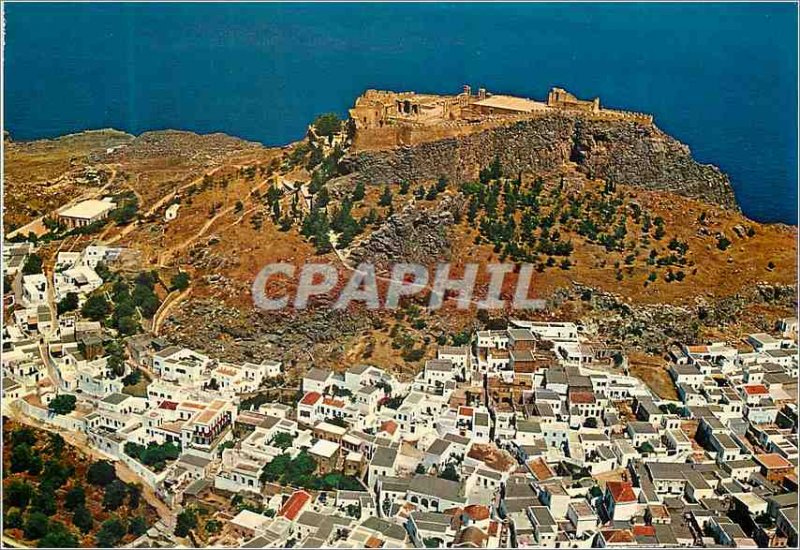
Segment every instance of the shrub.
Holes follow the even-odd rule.
[[[50,522],[49,518],[44,514],[40,512],[33,512],[27,515],[23,528],[23,532],[26,539],[31,540],[38,540],[46,534],[49,528]]]
[[[61,394],[52,399],[47,408],[52,412],[59,415],[66,415],[72,412],[76,406],[76,397],[73,395],[65,394]]]
[[[60,315],[67,312],[76,310],[79,305],[79,298],[77,294],[73,292],[69,292],[62,300],[58,302],[57,309],[58,314]]]
[[[117,510],[124,502],[125,498],[127,495],[127,486],[121,481],[116,479],[106,486],[103,499],[103,505],[106,510]]]
[[[90,484],[98,486],[106,486],[116,479],[116,475],[114,467],[109,461],[98,461],[91,464],[87,471],[87,480]]]
[[[171,288],[174,290],[185,291],[189,286],[190,278],[188,273],[182,271],[172,277],[171,282]]]
[[[5,505],[8,507],[15,507],[23,510],[27,507],[33,496],[34,492],[33,486],[23,480],[15,479],[10,482],[4,489],[4,495]]]
[[[130,522],[128,528],[128,532],[133,535],[138,537],[145,533],[148,528],[146,520],[143,516],[135,516]]]
[[[42,273],[43,262],[41,257],[37,254],[34,253],[27,256],[24,263],[22,270],[23,275],[30,275],[35,274]]]
[[[7,508],[5,514],[3,521],[4,528],[9,529],[21,529],[24,524],[24,520],[20,509],[16,508]]]
[[[187,509],[179,513],[177,517],[176,528],[175,526],[174,534],[179,537],[186,537],[192,529],[196,528],[198,524],[197,515],[193,510]]]
[[[312,123],[316,131],[319,136],[329,137],[341,131],[342,126],[342,122],[338,115],[334,113],[326,113],[318,116],[316,118]]]
[[[101,321],[111,312],[111,307],[103,294],[96,294],[89,297],[81,309],[81,314],[93,321]]]
[[[64,507],[70,511],[74,511],[85,506],[85,491],[82,485],[75,485],[65,494]]]
[[[101,548],[112,548],[117,546],[127,532],[127,530],[121,520],[117,518],[113,518],[105,521],[102,525],[96,536],[96,545]]]
[[[40,539],[38,545],[39,548],[74,548],[78,547],[78,539],[69,530],[64,524],[58,521],[52,521],[49,525],[49,529],[45,536]]]
[[[86,534],[92,530],[94,523],[92,515],[83,505],[74,510],[72,518],[72,522],[82,533]]]

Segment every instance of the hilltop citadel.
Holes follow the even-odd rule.
[[[363,148],[408,145],[466,134],[515,121],[557,114],[566,116],[577,115],[597,120],[631,121],[650,126],[653,122],[653,115],[601,107],[599,98],[581,100],[562,88],[555,87],[550,90],[546,102],[520,97],[491,93],[481,87],[475,95],[470,86],[465,85],[461,94],[452,95],[419,94],[413,91],[397,92],[370,89],[356,99],[355,106],[348,112],[356,130],[355,148]]]

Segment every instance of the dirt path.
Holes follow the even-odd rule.
[[[198,239],[203,236],[214,223],[224,216],[236,210],[236,203],[220,211],[204,223],[196,233],[181,243],[168,249],[160,255],[158,265],[163,268],[173,259],[176,254],[184,250]],[[265,180],[253,188],[251,190],[242,202],[246,201],[248,202],[252,201],[252,193],[256,191],[260,192],[263,187],[269,184],[270,180]],[[223,231],[228,227],[239,224],[247,214],[255,208],[252,208],[243,212],[241,216],[226,226],[219,229],[219,231]]]
[[[67,443],[75,447],[89,457],[100,460],[109,460],[110,457],[89,445],[85,434],[55,427],[51,425],[37,421],[25,415],[13,406],[8,406],[7,415],[14,421],[47,431],[60,434]],[[136,483],[141,485],[142,495],[147,502],[155,508],[161,520],[170,526],[174,525],[175,515],[170,509],[141,478],[122,462],[118,460],[114,460],[115,469],[118,477],[126,483]]]
[[[205,177],[213,175],[223,167],[223,164],[205,173],[201,176],[181,186],[162,197],[140,216],[146,218],[151,216],[160,208],[175,197],[178,193],[195,185],[202,182]],[[104,244],[109,245],[123,238],[140,225],[140,221],[138,219],[124,227],[122,231],[104,242]]]
[[[186,299],[191,293],[191,287],[179,294],[171,293],[165,300],[154,315],[152,322],[152,333],[157,337],[161,326],[161,325],[171,309],[176,305]]]

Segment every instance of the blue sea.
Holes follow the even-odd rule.
[[[793,4],[336,4],[73,4],[6,3],[4,127],[18,140],[50,137],[91,128],[112,127],[134,133],[167,128],[226,133],[276,146],[300,138],[314,115],[332,110],[344,115],[354,98],[367,88],[457,93],[465,83],[497,92],[544,98],[552,85],[562,86],[582,97],[600,97],[603,105],[653,113],[658,126],[689,145],[699,161],[716,164],[729,174],[744,213],[757,220],[797,224],[797,7]]]

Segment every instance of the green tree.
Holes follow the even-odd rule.
[[[29,471],[36,468],[36,458],[39,458],[39,470],[41,467],[41,459],[33,454],[31,447],[26,443],[15,445],[11,453],[10,469],[12,473],[19,473],[25,471]]]
[[[96,536],[96,545],[101,548],[114,548],[121,542],[127,531],[126,527],[119,518],[112,518],[103,522]]]
[[[284,451],[292,445],[293,439],[291,435],[285,432],[277,432],[271,441],[271,445],[272,445]]]
[[[103,294],[96,294],[89,297],[81,309],[81,314],[93,321],[102,321],[111,312],[111,307]]]
[[[135,385],[139,383],[142,377],[142,371],[139,369],[135,369],[121,380],[125,386],[131,386]]]
[[[50,486],[54,489],[60,488],[66,484],[74,472],[74,468],[57,460],[52,459],[48,459],[45,463],[43,472],[41,476],[41,482]]]
[[[338,115],[334,113],[326,113],[318,116],[312,123],[316,131],[319,136],[329,137],[341,131],[342,126],[342,122]]]
[[[51,400],[47,408],[52,412],[59,415],[67,415],[76,409],[76,398],[74,395],[66,394],[60,394]]]
[[[118,319],[117,324],[117,329],[120,335],[124,336],[128,336],[136,333],[139,328],[139,322],[131,316],[125,316]]]
[[[24,519],[22,513],[19,508],[5,508],[5,514],[3,520],[3,525],[5,529],[22,529],[24,524]]]
[[[89,467],[86,474],[87,480],[90,484],[98,486],[106,486],[116,479],[116,475],[114,467],[110,462],[102,460],[92,463]]]
[[[6,508],[7,507],[15,507],[23,510],[27,507],[33,496],[34,492],[33,486],[23,480],[18,479],[14,479],[5,487],[3,493]]]
[[[37,511],[27,514],[23,528],[23,532],[26,539],[31,540],[37,540],[46,535],[50,524],[50,521],[47,515]]]
[[[124,482],[123,482],[118,479],[116,479],[106,486],[103,499],[103,505],[106,510],[117,510],[124,502],[125,498],[128,494],[127,487]]]
[[[49,438],[48,451],[56,458],[60,457],[66,445],[65,441],[61,435],[56,433],[50,433]]]
[[[37,439],[35,434],[32,429],[26,427],[22,427],[15,430],[11,433],[11,441],[14,446],[22,444],[26,444],[32,447],[36,445]]]
[[[77,294],[73,292],[69,292],[63,299],[58,302],[57,309],[58,314],[61,315],[67,312],[76,310],[79,305],[79,298]]]
[[[64,508],[70,511],[74,511],[85,506],[85,499],[86,497],[85,490],[82,485],[79,484],[72,487],[65,495]]]
[[[43,261],[41,257],[36,253],[32,253],[27,256],[23,265],[22,271],[23,275],[31,275],[35,274],[42,273],[43,265]]]
[[[134,483],[127,483],[128,501],[128,505],[129,509],[133,510],[139,507],[141,497],[141,485]]]
[[[353,202],[357,202],[363,200],[365,196],[365,186],[363,181],[358,181],[353,192],[352,198]]]
[[[457,470],[455,465],[450,461],[445,467],[437,476],[441,478],[453,481],[459,481],[460,477]]]
[[[190,279],[188,272],[181,271],[171,278],[171,288],[175,290],[184,291],[189,287]]]
[[[77,538],[64,524],[58,521],[51,521],[49,525],[49,531],[38,541],[38,548],[75,548],[79,546],[79,542]]]
[[[136,217],[138,209],[138,203],[135,199],[122,201],[121,205],[109,213],[109,218],[116,222],[117,225],[125,225],[131,222]]]
[[[95,268],[95,272],[102,278],[104,282],[108,282],[112,277],[112,273],[104,262],[98,262]]]
[[[30,506],[31,509],[42,513],[48,516],[54,515],[57,511],[57,504],[54,489],[50,484],[40,483],[39,487],[33,497]]]
[[[184,537],[188,536],[189,532],[197,527],[198,523],[196,512],[190,509],[186,509],[178,514],[174,534],[179,537]]]
[[[128,527],[128,532],[133,535],[138,537],[142,535],[146,532],[148,528],[146,520],[144,516],[139,515],[130,520]]]
[[[72,517],[72,523],[84,534],[89,533],[92,529],[94,525],[94,520],[91,514],[85,506],[80,506],[74,510]]]
[[[391,190],[389,186],[385,186],[382,194],[379,200],[378,205],[384,207],[392,205],[392,195]]]
[[[219,533],[222,528],[222,522],[215,520],[208,520],[205,525],[205,530],[207,533],[214,534]]]

